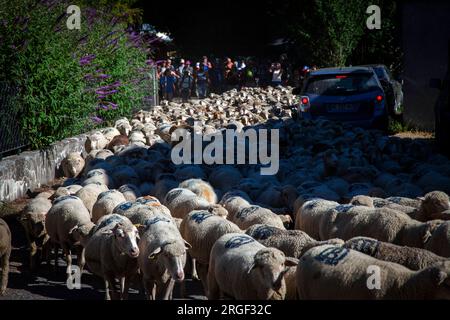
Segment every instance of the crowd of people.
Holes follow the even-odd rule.
[[[183,102],[187,102],[191,97],[196,97],[200,99],[206,98],[209,93],[215,93],[219,94],[225,91],[235,88],[239,90],[245,86],[275,86],[284,85],[299,86],[308,73],[316,68],[315,65],[311,68],[304,66],[300,68],[294,67],[285,60],[281,59],[281,62],[272,62],[268,60],[238,59],[234,60],[228,57],[224,59],[215,58],[210,61],[207,56],[203,56],[200,62],[193,64],[190,60],[186,60],[182,58],[178,59],[177,65],[173,64],[171,59],[163,60],[157,67],[157,72],[160,88],[160,98],[172,101],[174,97],[180,97]]]

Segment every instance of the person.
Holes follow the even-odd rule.
[[[282,71],[281,64],[279,63],[273,63],[271,66],[270,71],[272,76],[271,77],[271,84],[273,87],[280,86],[282,83],[283,69]]]
[[[203,63],[201,63],[196,73],[196,77],[197,93],[199,98],[201,99],[206,98],[208,88],[209,78],[208,71]]]
[[[183,72],[183,74],[180,80],[179,86],[181,91],[182,102],[186,103],[190,99],[192,86],[193,86],[194,80],[192,76],[190,71],[186,67]]]
[[[175,89],[175,85],[176,79],[171,70],[170,69],[166,69],[163,76],[160,79],[161,90],[165,99],[169,100],[167,101],[172,101]]]
[[[184,59],[180,59],[180,62],[178,67],[176,71],[179,76],[182,76],[184,72],[184,70],[186,66],[185,64],[185,60]]]

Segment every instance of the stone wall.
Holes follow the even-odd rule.
[[[71,152],[84,152],[84,145],[87,135],[84,134],[66,139],[55,143],[45,150],[27,151],[20,154],[3,158],[0,162],[0,201],[12,201],[25,195],[28,190],[32,191],[37,188],[52,181],[59,176],[58,173],[62,160]]]

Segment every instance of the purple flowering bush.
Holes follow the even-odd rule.
[[[100,9],[80,5],[81,9],[81,30],[69,30],[66,25],[67,18],[66,9],[72,3],[64,0],[30,0],[12,1],[0,0],[0,81],[12,82],[21,89],[17,102],[21,109],[18,118],[26,135],[34,148],[42,148],[55,141],[99,127],[110,125],[119,117],[130,116],[132,112],[142,107],[153,93],[150,74],[154,64],[149,63],[150,45],[156,45],[153,39],[139,33],[128,27],[127,22],[111,12],[107,7]]]

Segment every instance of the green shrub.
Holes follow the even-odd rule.
[[[148,49],[146,39],[128,29],[126,23],[120,21],[110,13],[86,7],[81,7],[81,30],[69,30],[66,26],[67,17],[66,10],[70,3],[66,1],[42,1],[24,0],[17,2],[0,0],[0,80],[11,81],[20,88],[20,102],[22,109],[19,120],[25,134],[34,148],[42,148],[55,141],[90,130],[98,126],[109,125],[120,116],[130,116],[133,110],[140,107],[151,86],[149,76],[151,65],[146,64]]]

